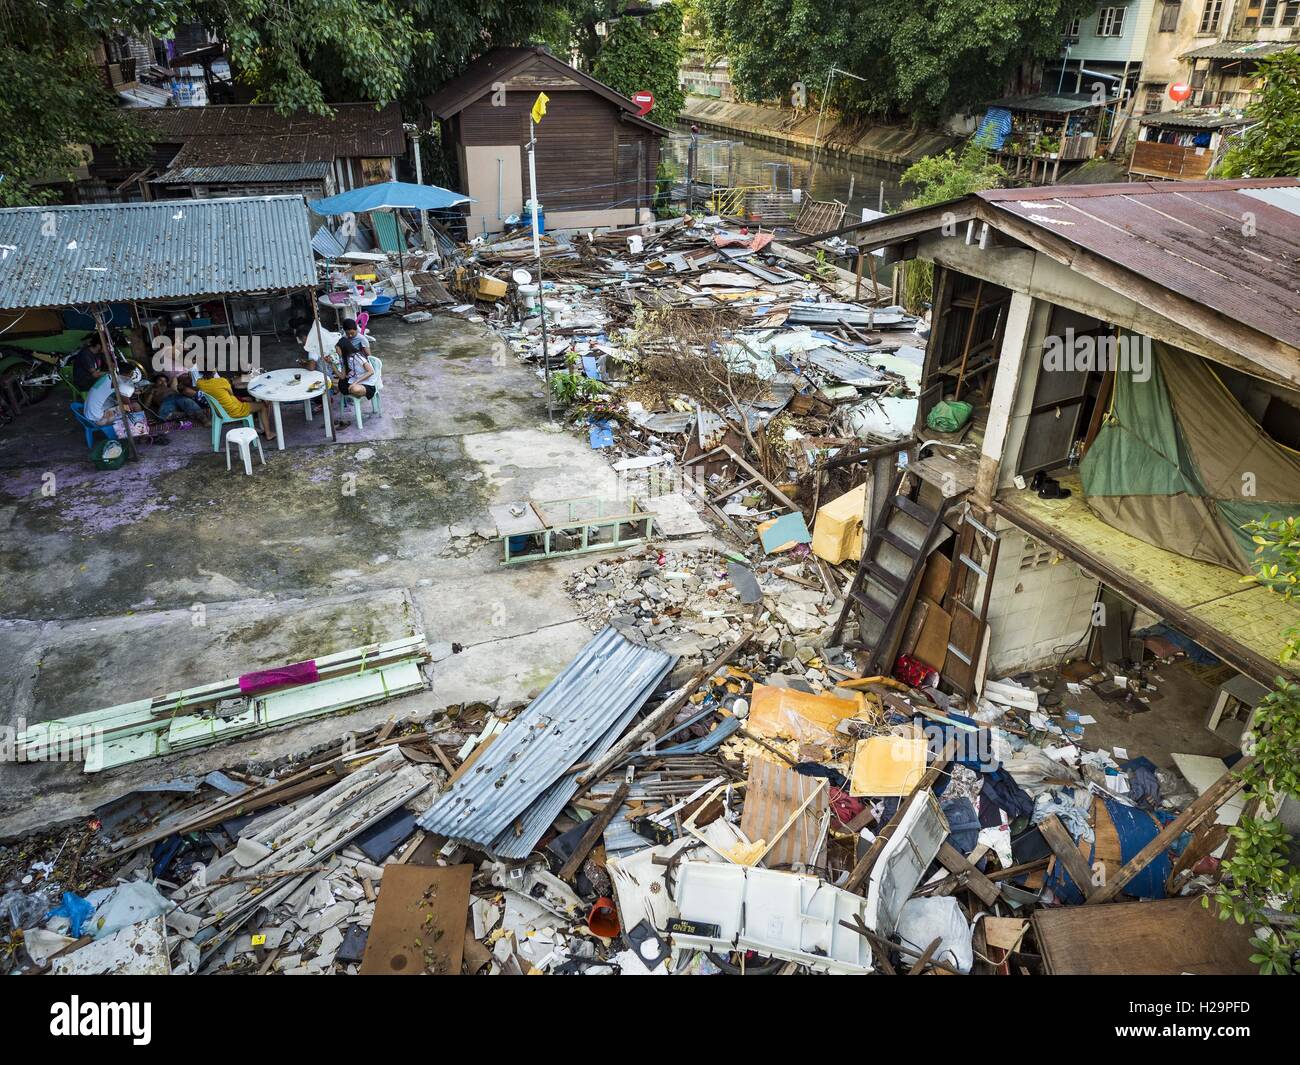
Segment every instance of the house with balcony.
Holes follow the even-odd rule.
[[[1235,135],[1248,125],[1246,111],[1259,85],[1258,62],[1262,57],[1293,49],[1300,43],[1300,0],[1160,0],[1148,38],[1139,91],[1139,134],[1130,163],[1130,176],[1196,181],[1207,176]],[[1192,94],[1182,102],[1168,96],[1171,85],[1188,84]]]
[[[1110,128],[1108,105],[1105,93],[1045,93],[1005,98],[991,102],[972,139],[1002,164],[1016,183],[1049,184],[1097,154]]]
[[[1300,603],[1243,576],[1273,556],[1257,554],[1251,522],[1300,515],[1300,315],[1293,252],[1300,237],[1300,179],[1276,178],[1172,184],[1162,182],[997,189],[840,228],[837,233],[866,253],[882,249],[887,262],[923,259],[934,264],[933,310],[908,461],[892,483],[929,512],[952,516],[930,547],[924,572],[970,570],[970,593],[930,600],[904,586],[901,611],[918,601],[945,625],[928,664],[956,691],[976,677],[1061,666],[1066,650],[1093,666],[1108,663],[1124,683],[1102,695],[1117,714],[1142,713],[1147,727],[1177,744],[1206,743],[1221,757],[1242,744],[1242,727],[1226,732],[1214,710],[1224,689],[1264,692],[1278,675],[1300,677],[1300,663],[1283,660],[1288,630],[1300,623]],[[955,433],[927,423],[934,405],[955,398],[972,405],[971,418]],[[879,608],[895,558],[882,554],[860,592]],[[1161,657],[1157,676],[1138,698],[1127,686],[1132,668]],[[894,626],[872,646],[888,662],[909,637],[906,626]],[[1253,227],[1223,224],[1250,215]]]
[[[1189,83],[1194,91],[1185,106],[1240,113],[1248,106],[1258,85],[1258,59],[1295,48],[1300,42],[1300,0],[1161,0],[1143,61],[1141,112],[1148,114],[1174,109],[1167,92],[1171,83]]]
[[[1111,99],[1121,101],[1128,98],[1138,85],[1156,0],[1112,0],[1100,4],[1088,15],[1075,18],[1068,28],[1060,57],[1055,63],[1048,61],[1044,69],[1044,88],[1078,93],[1093,92],[1100,85]]]

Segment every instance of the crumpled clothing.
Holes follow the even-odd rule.
[[[894,677],[913,688],[921,687],[927,676],[932,672],[931,668],[919,660],[907,655],[900,655],[896,660],[893,672]]]
[[[948,823],[950,832],[949,841],[953,847],[965,855],[970,854],[978,844],[981,827],[980,820],[972,803],[965,796],[957,796],[944,800],[941,804],[941,809]]]
[[[1004,767],[1021,787],[1033,796],[1051,790],[1053,785],[1046,784],[1046,780],[1079,779],[1079,773],[1072,767],[1050,758],[1040,746],[1025,746],[1004,761]]]
[[[1077,843],[1081,838],[1093,843],[1094,832],[1086,812],[1078,807],[1072,799],[1056,794],[1042,794],[1037,797],[1031,817],[1031,823],[1037,825],[1055,813]]]
[[[1029,817],[1034,811],[1034,801],[1005,768],[1000,768],[993,772],[984,774],[980,795],[980,823],[985,827],[991,827],[1001,822],[997,810],[1005,811],[1010,822],[1020,817]]]
[[[1137,757],[1123,762],[1120,767],[1128,774],[1129,786],[1128,798],[1131,802],[1152,809],[1160,803],[1160,785],[1155,766],[1150,760],[1144,757]]]

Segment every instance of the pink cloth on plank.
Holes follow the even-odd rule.
[[[239,677],[240,692],[244,694],[253,694],[282,686],[314,683],[320,679],[314,659],[281,667],[247,673]]]

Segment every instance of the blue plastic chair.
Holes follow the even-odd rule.
[[[232,427],[244,425],[255,430],[252,414],[237,418],[228,415],[218,402],[204,392],[198,392],[199,399],[206,403],[212,416],[211,426],[212,446],[213,452],[219,452],[221,447],[221,435],[223,427]]]
[[[118,440],[117,434],[112,423],[105,425],[100,425],[89,420],[84,412],[84,402],[73,402],[70,406],[74,417],[84,430],[88,449],[93,449],[95,433],[102,433],[108,440]]]

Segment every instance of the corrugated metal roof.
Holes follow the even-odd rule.
[[[240,184],[273,183],[316,180],[326,177],[330,170],[330,162],[321,160],[310,162],[279,162],[273,163],[175,167],[153,180],[153,184]]]
[[[974,194],[1000,212],[1005,212],[1273,338],[1300,348],[1300,216],[1249,191],[1300,187],[1300,178],[1278,178],[1235,181],[1167,182],[991,190]]]
[[[0,309],[59,307],[91,303],[246,293],[307,287],[317,283],[303,197],[275,196],[120,204],[0,209]]]
[[[1226,41],[1222,41],[1183,53],[1179,58],[1186,59],[1206,58],[1211,59],[1245,59],[1258,58],[1295,49],[1296,44],[1292,42]]]
[[[1105,101],[1099,102],[1090,94],[1061,93],[1063,94],[1043,94],[1009,97],[994,101],[985,106],[998,107],[1014,111],[1026,111],[1040,113],[1066,113],[1105,106]]]
[[[1243,114],[1210,113],[1191,111],[1172,111],[1156,113],[1144,116],[1139,120],[1141,125],[1151,125],[1159,127],[1196,129],[1216,129],[1231,126],[1244,126],[1248,120]]]
[[[574,779],[561,780],[562,774],[593,751],[607,749],[674,665],[675,657],[659,649],[634,643],[609,626],[597,634],[544,691],[497,737],[465,775],[440,796],[417,822],[428,831],[486,849],[517,849],[512,842],[516,822],[522,821],[517,847],[530,840],[525,855],[576,789]]]

